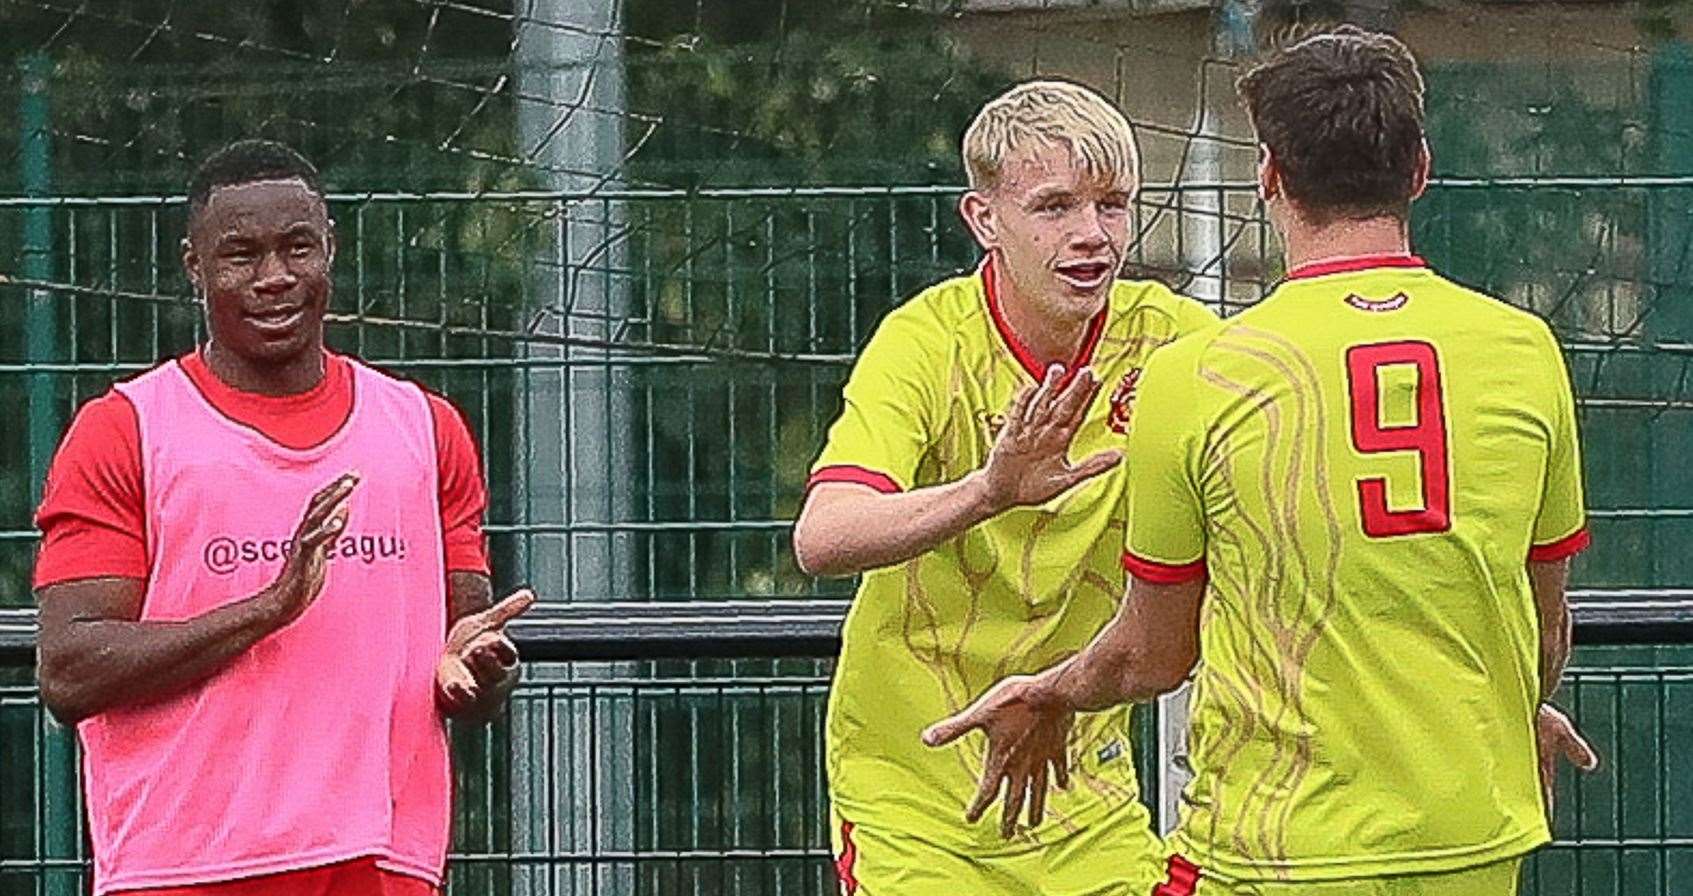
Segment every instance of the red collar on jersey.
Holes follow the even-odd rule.
[[[997,331],[1017,361],[1037,383],[1044,380],[1045,370],[1032,351],[1018,338],[1003,315],[994,284],[992,256],[983,260],[978,270],[991,319]],[[1065,368],[1058,387],[1063,388],[1077,371],[1091,362],[1103,331],[1109,309],[1109,295],[1106,303],[1089,322],[1077,354]]]
[[[1288,272],[1284,278],[1288,280],[1303,279],[1331,274],[1351,272],[1377,268],[1424,268],[1428,265],[1421,257],[1411,254],[1395,254],[1370,255],[1316,262],[1298,267]]]

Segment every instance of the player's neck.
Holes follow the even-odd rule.
[[[323,382],[326,374],[326,358],[320,341],[300,352],[296,357],[274,364],[263,363],[241,357],[210,340],[201,352],[208,369],[220,382],[237,391],[266,396],[283,396],[300,394],[311,390]]]
[[[1340,221],[1321,226],[1315,226],[1296,220],[1288,223],[1282,232],[1286,253],[1286,266],[1289,271],[1315,264],[1372,256],[1411,255],[1411,245],[1406,222],[1394,217],[1381,217],[1365,220]]]
[[[1089,323],[1097,312],[1097,308],[1083,316],[1059,314],[1051,310],[1054,303],[1032,300],[1019,294],[1008,276],[996,265],[994,271],[996,295],[1006,324],[1019,341],[1030,351],[1043,369],[1054,363],[1069,365],[1080,352]]]

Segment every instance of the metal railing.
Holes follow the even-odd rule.
[[[505,717],[492,726],[455,731],[457,789],[450,894],[833,894],[822,770],[822,705],[846,601],[794,600],[680,604],[541,605],[511,628],[532,664]],[[1693,816],[1682,799],[1693,756],[1693,663],[1641,665],[1614,651],[1693,644],[1693,594],[1660,595],[1647,602],[1621,600],[1615,595],[1576,593],[1573,600],[1580,646],[1563,698],[1605,755],[1606,767],[1594,777],[1561,781],[1555,825],[1559,840],[1536,856],[1525,874],[1529,894],[1665,894],[1693,860]],[[0,838],[0,893],[81,892],[86,871],[70,736],[42,713],[27,673],[0,684],[0,738],[33,745],[30,763],[13,753],[0,776],[0,817],[28,803],[35,828]],[[0,667],[18,670],[32,651],[33,611],[0,612]],[[46,834],[53,813],[73,815],[75,837],[49,843]],[[622,804],[621,824],[582,805]],[[1146,781],[1147,799],[1156,799],[1157,779]]]
[[[587,603],[539,603],[507,627],[511,636],[529,660],[551,662],[676,659],[763,659],[830,656],[838,654],[840,630],[852,601],[844,599],[785,599],[649,603],[621,602]],[[1569,595],[1577,642],[1585,646],[1693,644],[1693,590],[1614,591],[1575,589]],[[34,608],[0,609],[0,664],[23,665],[32,659],[37,628]]]
[[[332,343],[447,393],[463,410],[486,456],[496,573],[580,604],[546,604],[514,628],[532,664],[507,718],[490,728],[456,732],[455,894],[829,894],[821,749],[822,703],[849,583],[814,581],[794,567],[785,542],[805,476],[855,351],[893,302],[975,261],[969,237],[951,222],[954,187],[820,189],[488,194],[344,194],[333,201],[341,241]],[[1693,316],[1683,311],[1693,282],[1687,229],[1662,226],[1693,200],[1693,178],[1438,183],[1418,208],[1417,243],[1446,273],[1551,316],[1566,346],[1581,406],[1596,545],[1577,566],[1578,660],[1568,694],[1612,761],[1599,776],[1563,785],[1557,844],[1532,865],[1538,893],[1619,896],[1670,892],[1693,871],[1689,692],[1693,495],[1681,448],[1693,439]],[[0,613],[0,895],[81,893],[84,857],[73,738],[41,713],[29,669],[30,492],[75,406],[124,376],[195,344],[201,321],[173,259],[184,212],[179,197],[0,199],[0,254],[35,260],[0,272],[0,323],[27,307],[27,326],[0,327],[0,394],[29,397],[30,427],[0,427],[0,604],[19,608]],[[1137,209],[1133,263],[1232,312],[1256,301],[1280,274],[1273,239],[1249,184],[1193,184],[1148,190]],[[1600,259],[1567,257],[1565,236],[1597,232]]]

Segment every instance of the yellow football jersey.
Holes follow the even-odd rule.
[[[1005,675],[1039,670],[1081,649],[1115,612],[1126,584],[1119,557],[1124,525],[1124,469],[1122,465],[1038,507],[1013,509],[910,561],[864,574],[846,623],[827,714],[827,767],[832,799],[841,816],[854,824],[896,830],[945,846],[978,852],[1019,848],[1083,826],[1138,796],[1125,710],[1084,718],[1075,726],[1073,787],[1049,800],[1049,822],[1017,844],[1005,844],[995,820],[967,827],[961,815],[977,789],[986,743],[978,734],[947,748],[929,749],[919,740],[923,728],[962,708]],[[1004,323],[986,264],[978,272],[930,287],[887,315],[863,351],[843,391],[844,404],[812,473],[811,483],[852,480],[889,492],[947,483],[982,467],[1015,392],[1041,379],[1040,365]],[[1066,369],[1090,365],[1103,383],[1072,446],[1072,460],[1124,445],[1136,379],[1154,349],[1216,320],[1209,309],[1156,283],[1120,281],[1113,288],[1106,308],[1090,323],[1081,352]]]
[[[1127,567],[1138,578],[1169,583],[1207,575],[1190,731],[1191,780],[1173,846],[1200,866],[1240,880],[1314,880],[1453,870],[1521,855],[1549,839],[1537,778],[1534,722],[1538,698],[1539,626],[1524,561],[1566,557],[1587,545],[1573,396],[1558,344],[1541,319],[1441,278],[1412,256],[1359,259],[1297,271],[1262,303],[1157,355],[1144,374],[1129,443]]]

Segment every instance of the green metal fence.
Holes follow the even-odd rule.
[[[1653,666],[1636,656],[1626,663],[1607,665],[1597,650],[1582,657],[1582,665],[1572,672],[1566,696],[1606,759],[1602,774],[1560,790],[1557,826],[1562,842],[1538,855],[1525,877],[1539,894],[1626,893],[1676,894],[1693,891],[1693,815],[1687,800],[1693,776],[1693,760],[1685,746],[1693,728],[1693,668],[1684,664]]]
[[[489,532],[504,575],[534,579],[537,555],[560,567],[555,597],[677,599],[812,593],[817,585],[799,574],[785,547],[785,529],[854,352],[893,300],[974,262],[974,247],[954,219],[955,188],[904,188],[601,193],[587,198],[538,194],[341,197],[333,205],[340,241],[331,344],[445,390],[466,413],[486,453],[493,490]],[[0,200],[0,253],[28,254],[35,266],[0,283],[22,326],[0,334],[0,387],[32,401],[30,425],[0,435],[0,452],[21,462],[0,479],[0,600],[27,604],[26,578],[33,538],[26,494],[39,481],[52,445],[78,403],[105,390],[112,380],[194,345],[201,323],[176,259],[184,221],[180,200],[146,197],[120,200]],[[1221,303],[1234,309],[1256,299],[1270,275],[1268,231],[1249,194],[1234,186],[1151,191],[1141,209],[1142,247],[1132,260],[1153,274],[1182,280],[1181,257],[1194,230],[1193,196],[1222,197],[1224,211],[1200,218],[1205,235],[1231,250],[1197,272],[1227,282]],[[584,578],[583,566],[617,572]],[[590,477],[583,464],[614,473]]]
[[[974,249],[951,219],[952,188],[765,190],[572,196],[348,196],[333,203],[341,238],[331,343],[444,390],[465,410],[486,456],[493,490],[489,529],[502,579],[539,581],[555,600],[690,599],[844,592],[801,576],[785,548],[785,528],[854,351],[892,301],[974,262]],[[1693,178],[1638,181],[1468,182],[1441,185],[1419,206],[1418,245],[1451,275],[1549,315],[1565,339],[1580,400],[1598,545],[1579,572],[1588,587],[1666,587],[1693,580],[1693,559],[1675,547],[1693,536],[1693,483],[1679,471],[1682,448],[1693,439],[1693,303],[1693,229],[1669,226],[1693,206]],[[176,260],[183,223],[181,202],[153,197],[118,200],[0,200],[0,256],[30,259],[0,284],[10,326],[0,329],[0,391],[29,399],[28,423],[0,433],[0,605],[28,605],[32,497],[52,447],[77,405],[120,377],[194,345],[201,323]],[[1186,287],[1213,278],[1225,312],[1255,301],[1278,274],[1273,244],[1249,190],[1236,184],[1149,191],[1139,210],[1134,265]],[[1207,230],[1213,257],[1189,262],[1195,230]],[[1585,235],[1580,257],[1567,250],[1570,232]]]
[[[333,204],[341,238],[332,344],[445,391],[466,411],[487,460],[496,579],[535,582],[550,601],[672,602],[845,596],[849,585],[801,576],[786,549],[788,521],[855,350],[893,301],[975,260],[951,203],[959,174],[955,139],[976,106],[1009,80],[1039,72],[1079,78],[1107,90],[1135,120],[1153,176],[1185,184],[1149,191],[1138,211],[1135,265],[1232,311],[1256,301],[1279,274],[1278,254],[1249,184],[1201,182],[1250,172],[1254,145],[1232,120],[1231,61],[1211,58],[1206,11],[1124,19],[1107,8],[1183,8],[1186,3],[978,3],[959,0],[378,0],[262,5],[0,0],[0,108],[17,111],[0,135],[0,393],[14,409],[0,429],[0,607],[28,607],[34,506],[46,461],[77,405],[121,377],[195,344],[201,325],[176,261],[184,211],[173,191],[199,156],[231,137],[263,134],[296,143],[348,189],[460,191],[340,195]],[[1693,145],[1686,123],[1693,64],[1674,5],[1441,3],[1281,3],[1297,21],[1346,11],[1421,28],[1437,172],[1487,179],[1445,179],[1417,206],[1417,244],[1445,272],[1550,316],[1564,340],[1579,391],[1596,546],[1576,566],[1585,601],[1685,599],[1693,582],[1693,482],[1681,468],[1693,435],[1693,177]],[[827,894],[819,731],[827,657],[662,659],[536,664],[505,722],[458,736],[453,893]],[[1608,896],[1693,893],[1693,646],[1581,647],[1566,696],[1607,755],[1603,772],[1560,789],[1556,845],[1527,872],[1531,893]],[[0,895],[81,893],[86,886],[73,738],[41,715],[26,663],[0,664]],[[814,185],[911,183],[891,190]],[[1470,43],[1501,50],[1465,62]]]
[[[332,205],[341,237],[332,343],[444,390],[465,410],[487,458],[497,579],[536,581],[549,601],[685,601],[844,595],[848,583],[811,581],[795,569],[785,531],[855,349],[894,300],[974,261],[973,249],[952,219],[952,187],[561,194],[339,196]],[[459,789],[453,893],[830,893],[820,755],[821,702],[830,666],[820,655],[785,658],[537,664],[504,723],[456,735]],[[1682,594],[1693,496],[1678,469],[1693,409],[1688,373],[1688,232],[1662,224],[1693,197],[1693,181],[1446,182],[1418,207],[1421,248],[1450,274],[1550,315],[1566,342],[1580,395],[1597,547],[1577,565],[1584,596],[1625,601]],[[0,395],[30,397],[28,424],[0,431],[0,601],[27,607],[31,496],[44,454],[77,405],[119,377],[193,345],[201,325],[174,258],[184,210],[176,198],[0,200],[0,256],[32,258],[0,281],[0,308],[32,310],[0,335]],[[1693,648],[1582,648],[1569,697],[1609,760],[1602,774],[1561,788],[1557,844],[1531,865],[1530,893],[1633,896],[1692,888]],[[72,738],[41,715],[26,667],[0,669],[0,893],[77,893],[85,884]],[[1135,265],[1184,287],[1209,289],[1226,311],[1254,302],[1280,273],[1270,233],[1246,185],[1194,184],[1148,192],[1137,211]],[[1591,257],[1563,251],[1553,238],[1584,227],[1599,235]]]
[[[686,669],[690,674],[527,684],[514,696],[514,721],[455,738],[459,791],[450,891],[454,893],[832,894],[819,748],[826,671],[771,675],[763,664],[743,663],[716,670]],[[1693,816],[1687,808],[1693,761],[1685,748],[1693,713],[1693,668],[1638,668],[1594,664],[1586,657],[1572,675],[1573,704],[1608,761],[1600,775],[1559,787],[1558,843],[1540,853],[1525,873],[1525,894],[1678,894],[1693,884]],[[11,757],[0,780],[0,811],[9,820],[0,839],[0,893],[85,892],[81,837],[55,848],[46,834],[54,806],[75,807],[71,784],[30,778],[55,738],[27,683],[0,688],[0,727]],[[627,750],[638,769],[631,795],[638,810],[632,839],[615,845],[592,815],[569,813],[570,806],[607,797],[605,782],[571,769],[583,731],[598,731],[601,717],[622,712],[635,719],[633,742],[593,744],[595,750]],[[544,786],[528,791],[529,801],[513,799],[510,757],[535,751],[550,763]],[[525,812],[559,822],[520,836],[512,831],[512,816]]]

